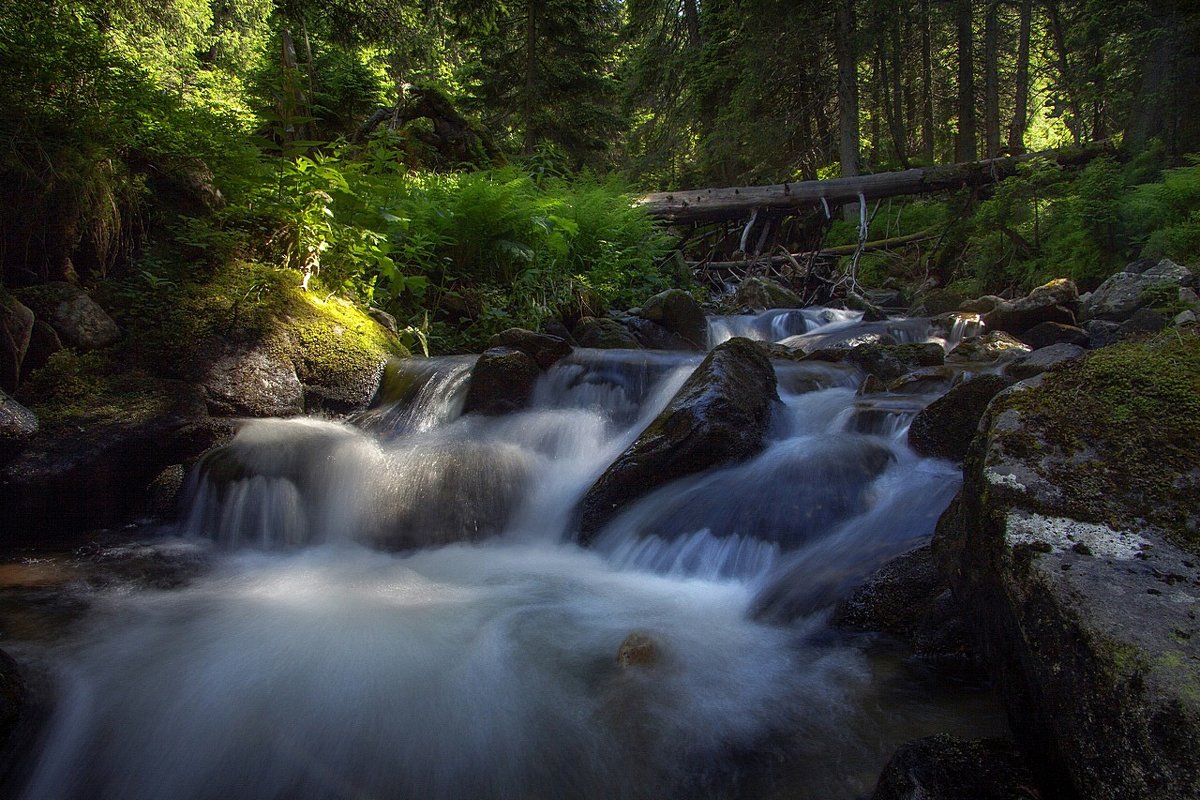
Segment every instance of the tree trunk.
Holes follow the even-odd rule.
[[[1058,0],[1044,0],[1044,5],[1047,15],[1061,82],[1070,112],[1070,117],[1066,122],[1077,146],[1082,140],[1082,110],[1075,84],[1073,71],[1068,56],[1065,30],[1058,6]]]
[[[902,78],[902,49],[900,21],[899,13],[893,19],[892,33],[891,72],[891,128],[896,154],[900,164],[907,168],[909,165],[907,155],[907,136],[904,121],[902,99],[903,95]]]
[[[698,49],[702,43],[700,32],[699,15],[697,0],[684,0],[683,7],[683,13],[688,36],[688,43],[690,47]]]
[[[1054,158],[1062,166],[1076,166],[1113,150],[1106,144],[1101,143],[1082,148],[1024,156],[1017,158],[1008,157],[981,161],[859,176],[767,186],[752,186],[700,189],[649,194],[638,200],[637,204],[653,217],[676,223],[695,223],[746,218],[756,209],[761,213],[793,212],[797,209],[819,208],[826,202],[830,207],[857,201],[860,193],[868,200],[949,190],[990,184],[1015,174],[1018,163],[1036,157]]]
[[[532,155],[536,148],[536,132],[533,122],[536,92],[537,42],[537,14],[540,0],[526,0],[526,56],[524,83],[524,93],[521,104],[525,129],[523,150],[525,155]]]
[[[958,0],[956,20],[959,63],[958,68],[958,135],[956,151],[956,160],[960,162],[974,161],[976,154],[975,96],[973,54],[973,15],[972,0]]]
[[[999,95],[999,0],[992,0],[987,7],[985,22],[984,47],[985,100],[985,157],[993,158],[999,155],[1001,141]]]
[[[1021,0],[1020,13],[1018,50],[1015,77],[1015,94],[1014,113],[1009,132],[1008,143],[1010,153],[1017,155],[1025,152],[1024,138],[1028,122],[1029,67],[1032,11],[1032,0]]]
[[[932,60],[931,26],[929,0],[921,0],[921,33],[923,94],[922,99],[922,123],[923,157],[927,164],[932,164],[935,159],[935,141]]]
[[[860,142],[857,67],[854,40],[855,33],[854,0],[837,0],[836,12],[835,45],[838,68],[839,143],[840,174],[844,177],[859,175],[859,150]]]

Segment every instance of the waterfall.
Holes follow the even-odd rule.
[[[211,543],[213,567],[180,589],[104,594],[82,633],[53,653],[60,696],[41,756],[20,796],[29,800],[268,798],[647,798],[727,795],[779,759],[764,756],[785,741],[790,772],[805,776],[789,798],[852,798],[866,793],[889,747],[912,731],[912,698],[879,677],[879,665],[859,641],[830,634],[824,621],[832,603],[884,561],[925,539],[959,485],[956,468],[915,456],[903,442],[907,424],[931,395],[855,395],[863,374],[844,364],[776,361],[780,398],[763,452],[749,460],[666,484],[622,510],[588,550],[571,543],[574,509],[591,484],[661,411],[701,360],[695,354],[578,349],[542,374],[528,409],[498,418],[461,414],[474,357],[415,360],[392,366],[376,406],[349,423],[312,419],[248,421],[231,444],[207,457],[189,478],[187,511],[171,534]],[[863,323],[858,313],[806,308],[711,320],[712,343],[740,334],[810,350],[884,334],[898,341],[927,341],[932,329],[926,319]]]

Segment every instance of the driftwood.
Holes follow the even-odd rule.
[[[1100,142],[1078,148],[971,162],[852,177],[772,185],[700,189],[648,194],[636,203],[656,218],[674,223],[702,223],[744,218],[756,212],[789,212],[826,205],[830,207],[859,201],[936,192],[995,183],[1015,174],[1019,163],[1038,157],[1053,159],[1063,166],[1077,166],[1113,150],[1107,142]]]

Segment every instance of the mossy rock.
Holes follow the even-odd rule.
[[[757,311],[781,308],[800,308],[804,306],[803,298],[772,280],[759,277],[748,277],[740,283],[733,298],[733,303],[735,307],[752,309]]]

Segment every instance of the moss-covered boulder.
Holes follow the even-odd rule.
[[[571,345],[561,337],[545,333],[540,333],[518,328],[510,328],[492,337],[488,344],[489,348],[506,347],[520,351],[533,358],[540,370],[546,370],[573,351]]]
[[[670,289],[650,297],[642,306],[640,317],[658,324],[689,342],[692,349],[701,350],[706,349],[708,340],[707,319],[701,307],[689,293],[679,289]]]
[[[592,485],[581,502],[580,542],[589,543],[621,508],[665,483],[721,465],[747,459],[762,450],[773,407],[779,402],[775,373],[767,356],[750,340],[735,337],[712,350],[671,400],[665,409]]]
[[[1134,314],[1138,309],[1160,302],[1164,296],[1178,298],[1179,287],[1189,287],[1195,285],[1196,277],[1190,270],[1167,259],[1164,259],[1148,269],[1137,271],[1126,270],[1112,275],[1093,291],[1082,306],[1081,313],[1083,318],[1123,322]]]
[[[909,426],[908,442],[915,452],[925,456],[960,461],[964,459],[979,422],[992,399],[1009,385],[1010,381],[993,374],[984,374],[958,384],[918,413]]]
[[[642,349],[635,335],[615,319],[585,316],[578,321],[572,331],[572,335],[581,347],[604,349]]]
[[[1070,366],[1018,385],[993,400],[967,458],[962,492],[940,521],[934,543],[935,560],[976,624],[1016,735],[1057,790],[1071,796],[1112,800],[1178,800],[1200,796],[1200,626],[1200,509],[1195,500],[1200,490],[1200,335],[1182,331],[1137,344],[1122,344],[1096,351]]]
[[[733,298],[733,305],[738,308],[744,308],[759,311],[780,308],[800,308],[804,306],[803,299],[794,292],[769,279],[758,277],[748,277],[740,283]]]
[[[479,413],[487,415],[500,415],[525,408],[531,399],[540,370],[534,358],[526,353],[511,347],[498,346],[491,348],[481,355],[472,371],[462,413]]]

